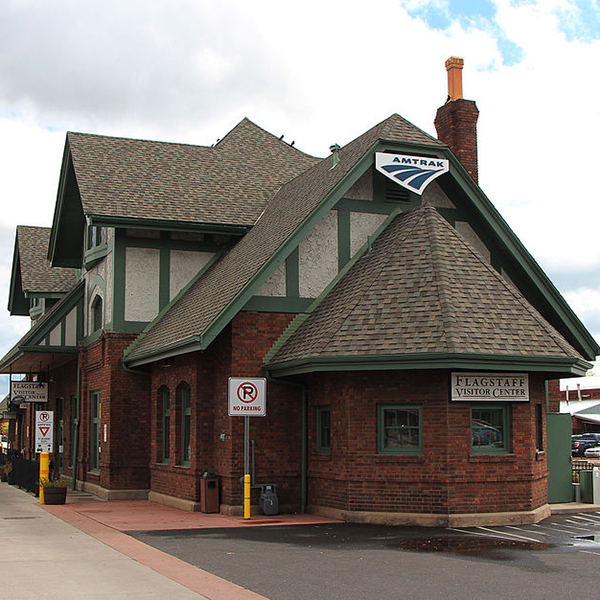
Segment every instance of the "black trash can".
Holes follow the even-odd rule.
[[[279,510],[279,503],[277,493],[277,484],[263,484],[261,487],[261,492],[259,500],[259,509],[261,513],[270,516],[278,514]]]
[[[201,486],[200,493],[201,491],[201,513],[218,513],[220,508],[219,499],[219,490],[217,477],[212,473],[205,472],[200,480]]]

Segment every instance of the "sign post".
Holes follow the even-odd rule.
[[[249,429],[249,417],[254,416],[266,416],[266,378],[238,378],[230,377],[228,393],[228,416],[244,416],[244,519],[250,519],[251,497],[251,483],[249,449],[250,442]]]

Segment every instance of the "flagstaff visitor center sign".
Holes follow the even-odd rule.
[[[11,397],[15,403],[19,397],[23,402],[47,402],[48,398],[48,387],[47,383],[42,383],[27,381],[11,381]]]
[[[451,401],[529,401],[529,386],[527,373],[501,373],[451,372]]]

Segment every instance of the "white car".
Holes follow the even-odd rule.
[[[584,455],[585,457],[592,458],[600,458],[600,446],[595,446],[597,447],[592,447],[585,450]]]

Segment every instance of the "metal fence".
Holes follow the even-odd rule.
[[[10,462],[12,466],[12,470],[9,476],[9,484],[16,485],[21,488],[38,496],[39,490],[39,463],[35,461],[23,459],[16,454],[16,452],[9,450],[8,455],[0,454],[0,465],[6,462]]]

